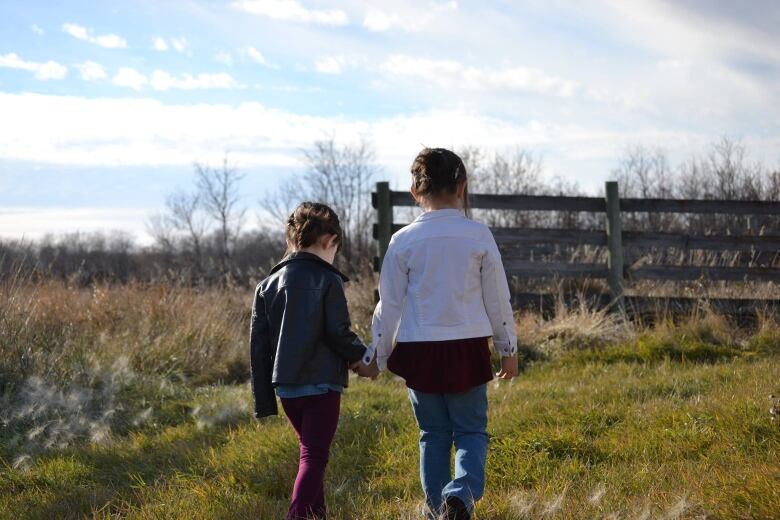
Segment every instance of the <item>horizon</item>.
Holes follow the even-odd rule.
[[[342,145],[367,136],[377,153],[378,180],[390,180],[394,189],[404,189],[409,165],[422,145],[458,148],[470,144],[501,155],[522,149],[543,160],[544,178],[561,177],[594,195],[630,146],[664,149],[673,164],[706,153],[709,145],[725,135],[745,145],[751,157],[773,168],[780,166],[780,38],[775,29],[780,19],[780,6],[765,0],[733,8],[700,0],[682,2],[591,0],[573,5],[562,2],[385,2],[270,0],[157,2],[136,0],[112,7],[81,1],[53,7],[43,2],[10,1],[0,4],[0,114],[0,237],[34,239],[52,233],[122,230],[146,243],[145,218],[161,208],[167,193],[192,185],[194,161],[217,165],[226,153],[245,175],[243,202],[254,213],[263,195],[304,168],[300,152],[316,140],[332,136]]]

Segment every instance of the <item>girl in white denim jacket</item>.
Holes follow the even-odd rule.
[[[394,234],[382,264],[379,290],[380,298],[372,322],[373,345],[380,370],[388,369],[406,380],[412,405],[420,430],[420,476],[431,518],[444,513],[448,519],[469,519],[475,502],[483,495],[485,463],[487,451],[487,404],[486,383],[493,378],[488,341],[492,336],[494,348],[501,358],[501,368],[496,377],[510,379],[517,375],[517,341],[508,285],[497,246],[489,227],[465,217],[468,210],[467,172],[462,160],[450,150],[425,148],[412,164],[412,194],[425,211],[413,223]],[[455,446],[455,479],[451,473],[450,458],[453,442]]]

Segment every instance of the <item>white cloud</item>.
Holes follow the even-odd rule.
[[[118,86],[130,88],[137,91],[141,91],[147,86],[157,91],[180,90],[194,90],[233,89],[244,87],[229,74],[225,73],[203,73],[194,75],[189,73],[174,75],[166,71],[157,69],[149,77],[133,68],[123,67],[112,77],[112,83]]]
[[[234,62],[233,56],[229,53],[223,52],[215,54],[214,58],[217,62],[221,63],[227,66],[232,66]]]
[[[226,73],[204,74],[185,74],[178,76],[174,76],[165,71],[159,70],[155,70],[150,79],[149,83],[152,88],[159,91],[165,91],[173,89],[178,90],[222,89],[231,89],[240,88],[241,86],[232,76]]]
[[[680,59],[668,59],[656,62],[656,67],[660,72],[678,71],[687,69],[690,67],[690,63],[688,60]]]
[[[33,24],[30,28],[34,33],[40,35],[44,35],[45,33],[43,29],[39,26],[37,24]]]
[[[88,232],[112,230],[126,230],[142,238],[146,238],[144,223],[152,209],[144,208],[53,208],[16,207],[4,209],[0,214],[0,236],[19,238],[30,240],[39,239],[48,234],[56,234],[73,232],[77,230],[81,232]]]
[[[379,11],[369,11],[364,18],[363,25],[371,31],[378,32],[386,31],[395,26],[401,27],[405,26],[403,20],[397,13],[387,13]]]
[[[320,58],[315,64],[315,71],[326,74],[338,74],[342,73],[347,65],[347,61],[345,57],[341,55],[336,56],[328,56]]]
[[[117,35],[113,34],[108,34],[106,35],[101,35],[94,38],[94,40],[89,40],[91,41],[99,46],[106,48],[112,49],[117,48],[127,48],[127,43],[125,39]]]
[[[232,2],[232,7],[252,14],[264,16],[277,20],[323,25],[340,26],[347,25],[349,21],[347,14],[342,10],[325,10],[309,9],[300,4],[297,0],[241,0]]]
[[[538,69],[523,67],[507,67],[494,70],[468,66],[453,60],[434,60],[397,54],[389,56],[380,66],[380,70],[391,78],[403,76],[420,79],[441,87],[474,90],[498,90],[521,91],[563,97],[569,97],[575,94],[579,86],[574,82],[551,76]]]
[[[153,39],[153,48],[158,51],[163,52],[168,50],[168,45],[163,37],[157,36]]]
[[[613,161],[625,147],[636,142],[689,150],[709,139],[701,135],[639,127],[629,131],[622,129],[611,130],[594,123],[587,126],[530,121],[521,123],[501,120],[463,109],[431,110],[370,120],[339,117],[306,116],[269,108],[257,102],[234,104],[168,104],[149,98],[89,98],[70,96],[0,93],[0,112],[14,125],[0,124],[0,159],[99,166],[116,165],[189,165],[194,160],[217,162],[228,149],[233,159],[244,166],[263,165],[298,166],[298,151],[325,135],[336,135],[340,141],[350,141],[369,134],[376,144],[379,164],[385,165],[389,172],[403,172],[422,145],[456,147],[475,145],[490,150],[506,150],[521,147],[544,154],[548,165],[563,157],[573,165],[578,161]],[[766,147],[780,144],[777,139]]]
[[[26,61],[22,59],[15,53],[0,55],[0,67],[22,70],[34,73],[35,78],[41,80],[60,80],[65,78],[67,74],[67,67],[57,62],[53,61],[42,62]]]
[[[112,84],[123,87],[127,87],[137,91],[143,90],[141,89],[148,84],[148,79],[145,75],[130,67],[121,67],[112,79]]]
[[[169,41],[171,45],[177,52],[182,53],[188,49],[189,45],[187,39],[184,37],[180,37],[176,38],[170,38]]]
[[[189,44],[186,37],[172,37],[167,39],[161,36],[155,36],[152,41],[152,45],[155,50],[162,52],[168,51],[171,48],[180,53],[186,52],[189,48]]]
[[[80,64],[74,65],[79,71],[82,79],[89,81],[93,81],[105,79],[109,76],[101,65],[93,61],[87,61]]]
[[[265,66],[271,66],[263,54],[253,46],[248,46],[240,50],[240,53],[252,61],[258,64]]]
[[[64,23],[61,29],[66,33],[77,39],[85,41],[102,47],[111,49],[122,48],[127,48],[127,41],[123,38],[115,34],[94,35],[92,30],[80,25],[73,23]]]
[[[396,28],[407,32],[418,32],[432,24],[438,17],[445,16],[447,11],[455,11],[459,8],[457,2],[451,1],[443,3],[415,3],[411,6],[393,5],[401,11],[391,13],[371,8],[363,19],[363,26],[370,31],[381,32]]]
[[[704,60],[722,64],[730,57],[745,54],[763,61],[780,63],[780,48],[775,31],[773,37],[757,30],[749,24],[739,24],[739,18],[735,16],[719,18],[707,15],[718,12],[718,2],[712,2],[712,9],[695,9],[690,2],[662,2],[655,0],[636,0],[630,3],[619,0],[596,0],[592,10],[601,13],[600,22],[626,38],[648,48],[674,55],[683,50],[699,62]],[[772,7],[762,7],[760,2],[754,7],[770,12]]]

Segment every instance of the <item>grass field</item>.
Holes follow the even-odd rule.
[[[134,287],[73,290],[54,284],[5,286],[0,317],[0,374],[3,391],[0,413],[0,518],[282,518],[298,462],[294,434],[284,418],[252,419],[245,358],[249,295],[244,291],[206,291],[158,287]],[[557,518],[780,518],[780,427],[770,422],[768,394],[780,392],[780,327],[766,316],[754,331],[738,331],[724,318],[705,312],[678,323],[662,321],[651,327],[627,324],[609,316],[582,309],[545,321],[534,315],[519,316],[518,326],[526,361],[520,377],[511,383],[490,384],[490,446],[486,497],[476,506],[476,519]],[[343,399],[342,416],[327,477],[329,510],[333,519],[417,519],[422,499],[417,474],[417,432],[402,382],[386,374],[376,382],[354,380]],[[363,331],[369,305],[353,294],[355,320]]]

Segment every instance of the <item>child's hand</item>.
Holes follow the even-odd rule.
[[[501,357],[501,369],[495,374],[499,379],[503,379],[510,380],[518,375],[518,360],[516,355],[508,357]]]
[[[358,376],[363,377],[369,378],[374,381],[378,376],[380,372],[378,368],[376,357],[375,357],[370,364],[366,365],[362,361],[358,361],[350,365],[350,369],[352,369]]]

